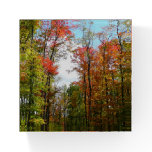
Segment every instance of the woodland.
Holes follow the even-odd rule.
[[[132,24],[131,20],[105,20],[109,23],[102,27],[96,33],[93,27],[96,22],[93,20],[65,20],[20,20],[20,34],[19,38],[20,44],[20,95],[19,99],[20,113],[20,131],[73,131],[131,131],[131,61],[132,39]],[[68,85],[58,85],[57,81],[62,81],[56,77],[60,75],[59,70],[59,61],[66,60],[69,53],[70,55],[71,63],[75,66],[67,71],[69,74],[75,71],[79,78]],[[98,22],[103,22],[103,20],[98,20]]]

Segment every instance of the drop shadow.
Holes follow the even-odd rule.
[[[151,53],[152,51],[152,45],[149,44],[149,42],[152,42],[152,37],[151,35],[152,31],[152,27],[145,26],[145,27],[136,26],[134,27],[133,25],[133,29],[132,36],[133,34],[132,47],[132,129],[134,132],[138,132],[138,130],[143,122],[143,120],[146,118],[143,118],[143,109],[146,105],[146,95],[150,90],[149,91],[146,86],[151,85],[147,82],[151,79],[152,75],[149,71],[150,70],[149,67],[152,67]]]

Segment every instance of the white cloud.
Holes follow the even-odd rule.
[[[77,42],[72,41],[68,42],[70,41],[67,41],[57,49],[59,49],[59,51],[64,52],[64,51],[67,52],[67,58],[65,59],[61,58],[58,62],[59,67],[58,71],[59,73],[56,77],[56,81],[59,77],[60,79],[57,84],[60,86],[62,86],[66,84],[68,87],[70,84],[70,83],[78,80],[78,73],[75,71],[69,73],[68,71],[74,69],[72,68],[76,67],[76,64],[72,63],[71,58],[70,56],[73,54],[66,50],[74,50],[79,47],[80,47],[82,46],[75,43]]]
[[[67,84],[65,85],[69,86],[71,82],[79,80],[78,79],[78,73],[75,71],[69,73],[67,70],[72,70],[73,68],[74,66],[75,68],[75,64],[71,62],[71,58],[70,57],[71,53],[68,53],[67,58],[68,59],[61,59],[58,63],[59,67],[58,71],[59,73],[57,77],[56,75],[56,79],[58,79],[60,76],[60,79],[58,83],[59,87],[60,86]]]

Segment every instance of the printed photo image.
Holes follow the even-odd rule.
[[[97,131],[101,132],[122,131],[131,131],[131,63],[132,41],[132,20],[128,19],[82,19],[84,20],[76,19],[53,19],[21,20],[19,22],[20,26],[19,30],[20,54],[20,95],[19,99],[20,115],[20,119],[19,123],[21,132],[67,132],[71,131],[76,132],[88,132]]]

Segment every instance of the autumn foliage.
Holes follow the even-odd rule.
[[[96,21],[82,20],[21,20],[20,23],[20,130],[23,131],[131,131],[131,20],[111,20],[108,25],[104,27],[97,34],[91,28]],[[60,76],[63,74],[58,72],[59,68],[58,62],[64,59],[69,53],[71,56],[72,69],[67,69],[71,72],[76,71],[78,78],[72,82],[67,76],[66,80],[71,84],[61,86],[57,84],[62,81],[56,79],[58,74]],[[74,42],[75,47],[71,46]]]
[[[54,62],[52,62],[49,58],[45,58],[45,59],[42,57],[40,57],[41,61],[41,65],[42,64],[44,68],[46,73],[48,73],[52,75],[56,75],[58,74],[57,70],[58,68],[57,64],[55,67]]]

